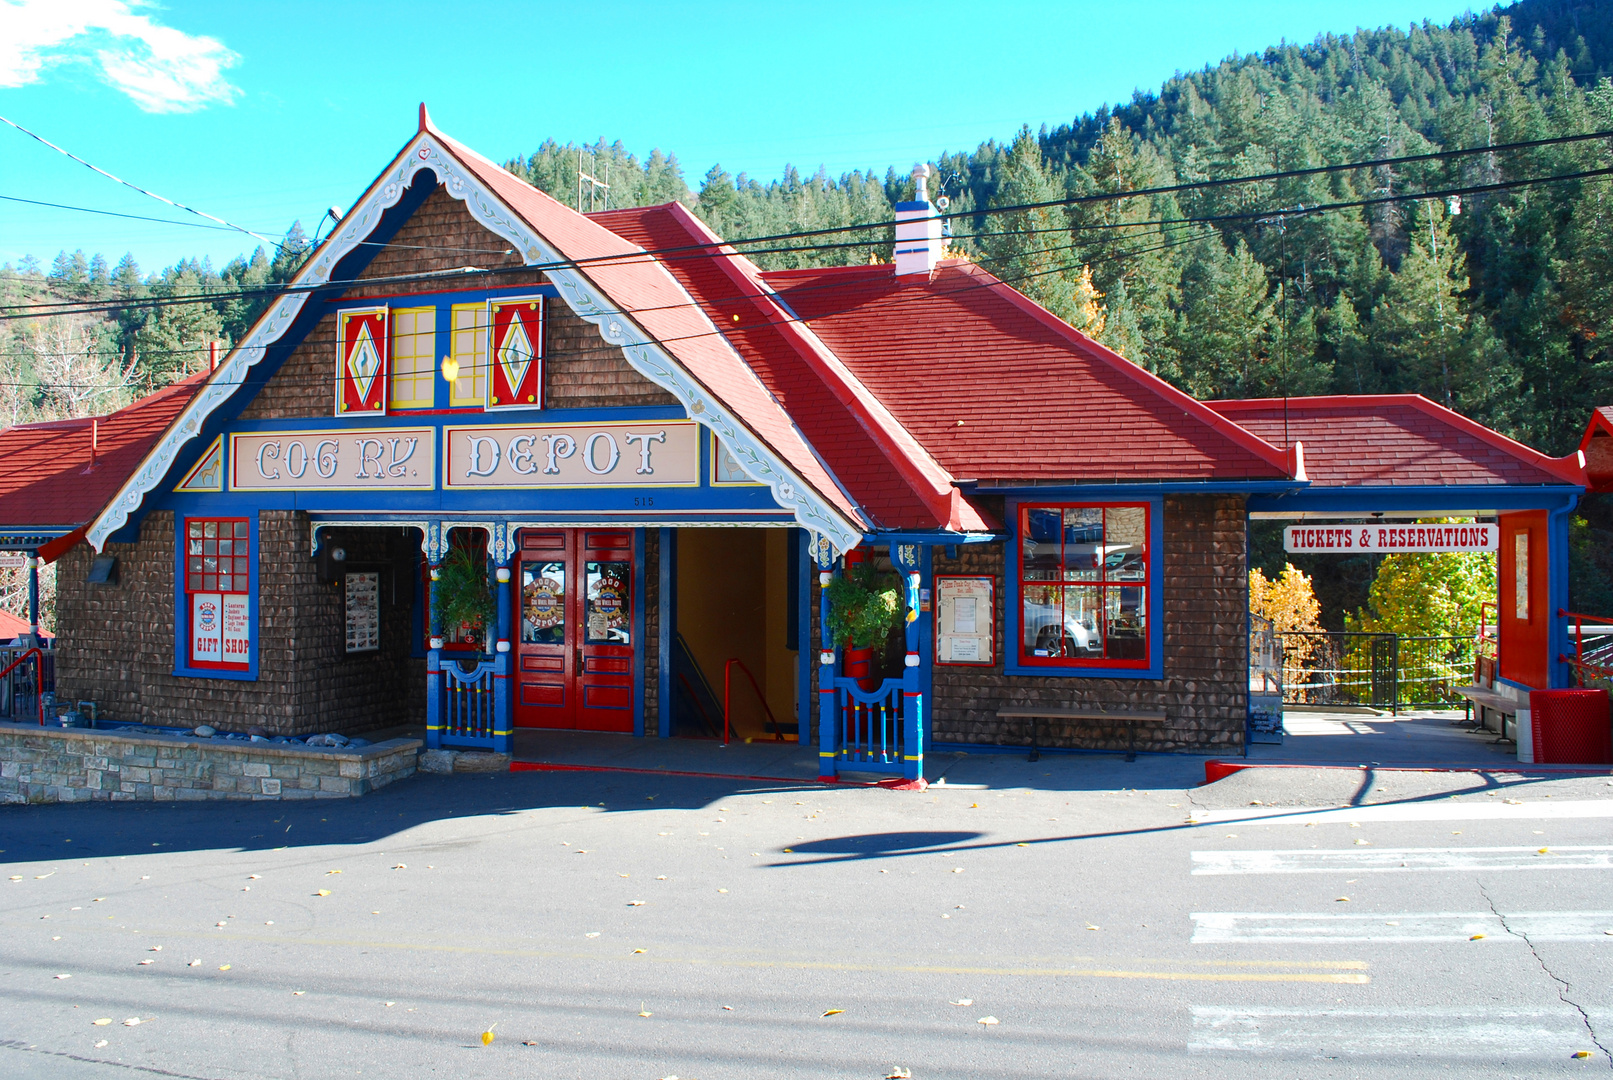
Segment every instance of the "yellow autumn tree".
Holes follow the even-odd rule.
[[[1258,567],[1249,572],[1249,608],[1251,613],[1270,619],[1276,633],[1318,632],[1322,630],[1319,622],[1320,606],[1313,589],[1311,578],[1289,563],[1275,580],[1267,579]]]

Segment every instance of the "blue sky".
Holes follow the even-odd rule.
[[[0,0],[0,113],[129,181],[264,234],[278,237],[295,217],[311,227],[329,206],[346,207],[414,132],[417,102],[425,100],[440,128],[497,161],[531,150],[543,139],[619,139],[641,157],[657,146],[677,153],[692,187],[713,163],[766,180],[791,162],[805,170],[897,167],[1013,133],[1021,123],[1054,125],[1228,55],[1324,33],[1453,17],[1467,7],[1452,0],[1234,3],[927,3],[852,12],[849,5],[436,2],[355,3],[336,0],[141,3],[136,0]],[[147,272],[194,253],[220,264],[256,243],[241,234],[111,218],[0,201],[0,262],[80,248],[115,259],[131,250]],[[0,195],[181,220],[188,216],[115,184],[0,125]]]

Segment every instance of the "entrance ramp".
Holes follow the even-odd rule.
[[[1365,707],[1296,709],[1290,705],[1283,714],[1284,744],[1278,745],[1250,744],[1248,764],[1292,764],[1362,766],[1391,766],[1409,768],[1503,768],[1517,765],[1516,748],[1511,742],[1499,743],[1493,733],[1462,724],[1463,712],[1450,710],[1401,711],[1398,715]]]

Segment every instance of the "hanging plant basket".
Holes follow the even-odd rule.
[[[456,547],[450,551],[433,583],[432,605],[442,628],[457,627],[470,630],[479,644],[486,646],[486,629],[496,617],[497,605],[484,568],[466,549]]]
[[[883,647],[893,629],[900,625],[905,612],[898,580],[894,574],[880,573],[866,562],[853,565],[846,573],[832,579],[826,590],[830,604],[828,625],[832,641],[838,647],[850,649],[866,649]]]

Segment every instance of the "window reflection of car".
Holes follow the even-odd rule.
[[[1023,632],[1024,646],[1028,653],[1035,656],[1067,657],[1102,652],[1102,640],[1090,616],[1080,617],[1066,613],[1062,605],[1026,603],[1025,608]]]

